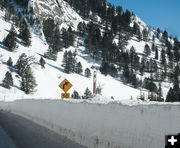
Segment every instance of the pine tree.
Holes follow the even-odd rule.
[[[12,58],[10,56],[7,62],[8,67],[9,66],[13,66]]]
[[[74,42],[74,32],[73,32],[71,27],[69,27],[68,30],[68,42],[69,46],[73,46]]]
[[[84,96],[82,96],[82,99],[88,99],[92,97],[92,93],[87,87],[84,93]]]
[[[63,44],[64,47],[67,48],[70,46],[73,46],[74,42],[74,32],[73,32],[71,27],[69,27],[68,30],[67,30],[63,28],[62,31],[62,35],[61,36]]]
[[[120,50],[124,50],[128,43],[128,41],[130,37],[131,36],[127,33],[129,32],[122,31],[119,33],[118,42],[118,48],[119,46]]]
[[[141,59],[140,70],[141,75],[143,75],[145,69],[145,65],[146,61],[144,55]]]
[[[146,41],[148,40],[148,33],[147,29],[144,28],[142,32],[143,36],[143,40]]]
[[[142,34],[139,28],[139,31],[137,33],[137,38],[139,41],[139,43],[142,39]]]
[[[179,85],[179,81],[180,69],[178,64],[177,64],[174,71],[174,75],[173,84],[173,88],[175,91],[179,91],[180,90]]]
[[[168,34],[166,30],[163,32],[163,37],[166,41],[168,37]]]
[[[23,76],[25,71],[25,68],[26,70],[28,66],[29,68],[33,63],[34,65],[34,57],[29,56],[31,57],[26,57],[28,56],[24,53],[22,54],[21,54],[15,66],[15,70],[16,68],[18,73],[20,76]]]
[[[39,62],[40,62],[41,67],[44,68],[45,68],[45,64],[46,64],[45,60],[41,57]]]
[[[22,40],[22,42],[25,46],[29,47],[31,44],[31,34],[28,28],[28,26],[26,22],[24,20],[20,26],[19,35],[19,36]]]
[[[67,73],[71,73],[75,72],[76,58],[75,56],[77,56],[70,51],[69,52],[65,51],[64,54],[62,64],[63,62],[62,67],[64,67],[64,71]]]
[[[81,62],[78,62],[75,67],[75,73],[80,74],[83,72],[82,67],[82,66]]]
[[[11,20],[11,14],[8,9],[6,9],[4,19],[6,20],[4,21],[8,21],[7,22]]]
[[[24,72],[23,76],[21,78],[21,88],[26,94],[30,94],[30,93],[34,92],[34,90],[37,85],[34,77],[30,66],[27,66],[27,67]]]
[[[84,22],[80,22],[77,27],[79,35],[84,36],[86,31],[86,24]]]
[[[161,51],[161,64],[164,66],[166,63],[165,50],[163,48]]]
[[[158,93],[157,91],[158,96],[157,101],[164,101],[163,97],[162,96],[162,90],[161,83],[159,83]]]
[[[176,98],[175,91],[171,88],[170,88],[166,97],[166,102],[176,102]]]
[[[155,41],[155,35],[153,35],[152,38],[153,44]]]
[[[135,22],[133,25],[133,29],[132,27],[133,31],[133,34],[137,35],[138,33],[139,27],[137,23]]]
[[[68,58],[68,53],[69,52],[65,51],[63,56],[62,67],[64,67],[64,71],[67,73],[70,73],[70,68]]]
[[[155,59],[158,60],[158,49],[156,47],[155,52]]]
[[[116,78],[118,75],[118,71],[116,67],[115,68],[114,64],[111,64],[109,67],[109,72],[108,72],[110,76],[111,76]]]
[[[86,68],[85,71],[85,75],[84,73],[85,77],[89,78],[90,76],[91,78],[91,72],[89,68]]]
[[[146,44],[144,48],[144,53],[146,57],[150,55],[151,54],[151,50],[148,44]]]
[[[58,24],[55,24],[54,20],[50,18],[47,18],[49,19],[43,21],[43,32],[46,40],[49,46],[49,47],[52,51],[53,54],[54,52],[54,54],[62,50],[63,44],[62,40],[61,42],[62,37],[60,32]],[[66,41],[65,39],[64,43]]]
[[[138,87],[138,79],[137,79],[135,74],[132,74],[131,78],[131,82],[135,89],[136,88]]]
[[[125,65],[123,69],[123,76],[122,77],[123,81],[125,84],[131,82],[129,81],[130,79],[130,71],[128,65]]]
[[[71,96],[71,98],[76,99],[81,99],[80,95],[79,94],[75,89],[73,93]]]
[[[174,49],[173,47],[174,53],[174,57],[176,62],[180,61],[180,43],[177,39],[176,37],[174,40]]]
[[[10,31],[8,35],[7,36],[3,41],[4,47],[5,45],[8,49],[8,50],[12,52],[13,51],[14,51],[17,46],[16,43],[16,30],[15,32],[14,26],[12,26]]]
[[[157,29],[157,33],[160,34],[161,32],[161,31],[158,27]]]
[[[109,65],[106,61],[105,63],[105,60],[103,60],[100,67],[100,72],[106,76],[107,76],[107,75],[109,72]]]
[[[36,82],[34,77],[30,66],[33,64],[34,64],[34,58],[32,57],[27,57],[27,56],[24,52],[19,58],[15,66],[15,69],[16,67],[18,73],[21,77],[21,89],[27,94],[29,94],[34,91],[34,89],[36,86]]]
[[[57,53],[58,52],[54,51],[53,50],[49,45],[49,47],[47,51],[47,52],[44,53],[44,57],[54,61],[58,60],[57,59]]]
[[[64,48],[68,48],[69,46],[69,44],[68,39],[69,41],[68,36],[68,31],[67,33],[66,29],[62,28],[61,33],[62,31],[61,39],[62,37],[63,46]]]
[[[152,48],[151,46],[152,51],[155,51],[156,49],[155,43],[153,41]]]
[[[75,68],[77,61],[77,60],[74,54],[70,51],[68,53],[68,60],[70,69],[70,73],[74,73],[75,72]]]
[[[171,69],[175,68],[174,67],[174,56],[173,52],[170,52],[168,55],[169,59],[168,62],[169,60],[168,67]]]
[[[52,49],[54,53],[56,53],[60,51],[62,51],[63,44],[61,40],[61,35],[59,30],[59,26],[56,25],[54,29],[53,30],[52,34],[51,41],[49,44],[49,45]]]
[[[179,79],[178,78],[180,74],[180,69],[178,65],[177,64],[174,71],[173,80],[173,88],[170,88],[166,98],[166,102],[180,102],[180,94]]]
[[[97,94],[101,95],[102,93],[102,89],[103,89],[101,85],[99,84],[96,89],[96,94]]]
[[[10,72],[6,72],[5,77],[3,80],[3,85],[2,83],[3,87],[4,87],[8,89],[10,89],[13,85],[13,80],[12,76]]]

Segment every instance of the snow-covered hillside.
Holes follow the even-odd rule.
[[[82,96],[87,86],[92,92],[93,82],[93,77],[87,79],[85,76],[76,74],[66,74],[63,70],[62,63],[63,55],[65,50],[70,50],[72,51],[77,50],[77,61],[81,61],[83,68],[83,75],[85,68],[89,68],[93,74],[93,68],[99,69],[101,63],[100,61],[96,61],[84,52],[85,50],[84,46],[75,47],[70,47],[67,49],[63,49],[63,51],[58,53],[57,61],[53,61],[48,59],[45,59],[46,62],[45,69],[42,69],[39,63],[40,58],[44,55],[48,48],[46,41],[37,35],[32,32],[32,43],[30,47],[25,47],[18,42],[18,49],[14,52],[10,52],[6,50],[2,43],[3,39],[5,38],[9,31],[11,27],[11,22],[6,22],[4,19],[5,12],[0,11],[0,72],[0,100],[5,100],[10,101],[15,99],[30,98],[55,98],[60,99],[62,91],[58,85],[62,81],[66,78],[71,82],[73,86],[69,92],[71,93],[75,90],[79,92]],[[35,14],[42,24],[43,19],[50,17],[54,18],[57,23],[62,27],[72,26],[76,30],[78,23],[84,20],[66,3],[62,0],[35,0],[31,1],[30,5],[33,5]],[[99,70],[97,70],[97,85],[102,85],[102,95],[105,100],[109,100],[113,96],[114,100],[131,100],[129,99],[137,100],[137,98],[140,94],[140,90],[127,85],[123,84],[120,78],[114,78],[110,76],[105,76],[101,74]],[[20,90],[20,79],[17,75],[16,71],[11,67],[7,66],[7,60],[11,57],[13,61],[13,64],[15,64],[18,58],[22,53],[26,53],[29,56],[34,56],[36,59],[36,64],[33,65],[33,70],[36,80],[37,84],[36,90],[33,94],[29,95],[25,95],[23,91]],[[133,45],[140,57],[144,50],[144,46],[147,42],[151,47],[152,43],[143,41],[139,42],[133,37],[129,42],[127,49],[128,51]],[[2,87],[2,81],[7,71],[9,71],[12,73],[14,81],[14,86],[9,90]],[[168,83],[163,83],[162,88],[164,99],[167,94],[170,84]],[[135,21],[140,25],[142,30],[148,26],[137,17],[135,17],[133,21]],[[155,43],[160,46],[161,42],[156,38]],[[148,92],[146,89],[141,91],[147,96]],[[152,34],[154,33],[154,30],[151,30]],[[18,31],[18,28],[15,29]],[[76,40],[75,43],[76,46]],[[121,75],[121,73],[118,74]]]
[[[1,43],[0,50],[0,56],[1,54],[0,61],[1,61],[0,68],[1,73],[0,77],[0,81],[1,85],[6,72],[10,70],[13,76],[15,86],[9,90],[2,87],[0,87],[0,96],[1,100],[4,99],[10,101],[15,99],[30,98],[61,98],[62,91],[59,87],[60,82],[64,80],[65,78],[69,80],[73,85],[69,92],[72,93],[76,89],[82,96],[87,86],[92,92],[93,77],[87,78],[82,75],[74,74],[67,74],[63,72],[62,64],[63,54],[65,52],[60,52],[58,55],[57,61],[55,62],[51,60],[45,59],[47,64],[45,65],[45,69],[42,69],[38,63],[41,56],[47,51],[48,47],[45,41],[41,40],[38,36],[32,33],[32,44],[29,48],[25,47],[18,43],[18,49],[14,52],[10,52],[4,49],[3,45]],[[28,96],[23,93],[20,89],[20,82],[19,84],[20,79],[16,77],[17,73],[15,72],[13,68],[8,67],[6,63],[10,56],[11,58],[12,56],[13,64],[15,64],[18,58],[22,53],[26,53],[29,56],[35,56],[37,64],[33,65],[33,69],[36,80],[38,85],[34,94]],[[97,83],[103,86],[102,94],[104,97],[109,98],[112,96],[117,100],[126,99],[130,99],[131,96],[139,96],[139,90],[130,87],[122,84],[120,81],[113,78],[109,76],[106,77],[98,71],[97,76]],[[78,52],[77,59],[82,63],[83,69],[90,68],[92,73],[91,65],[98,68],[100,66],[100,62],[95,61],[83,52],[85,47],[80,46],[77,51]],[[0,11],[0,41],[2,42],[4,38],[8,33],[12,24],[7,22],[4,19],[4,12]],[[74,46],[67,49],[68,50],[75,50]]]

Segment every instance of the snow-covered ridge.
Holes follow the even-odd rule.
[[[82,21],[82,18],[71,8],[69,4],[62,0],[34,0],[33,3],[31,1],[30,5],[33,5],[34,13],[37,17],[39,19],[40,23],[42,23],[44,19],[49,18],[53,18],[57,24],[58,23],[61,26],[70,26],[75,29],[77,28],[78,23]]]

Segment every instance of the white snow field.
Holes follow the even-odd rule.
[[[146,104],[142,104],[129,106],[114,102],[106,104],[89,103],[85,101],[81,102],[62,101],[56,100],[30,100],[19,100],[12,102],[0,102],[0,107],[4,109],[25,117],[34,121],[53,130],[54,131],[90,148],[164,148],[165,144],[165,135],[172,134],[176,134],[180,132],[180,104]]]

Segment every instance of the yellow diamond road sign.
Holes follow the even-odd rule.
[[[65,79],[60,83],[59,87],[65,92],[67,92],[72,86],[72,84],[66,79]]]

